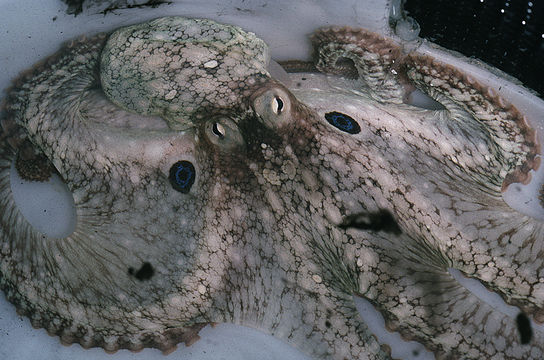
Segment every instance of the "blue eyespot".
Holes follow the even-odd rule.
[[[340,130],[352,134],[358,134],[361,130],[359,125],[354,119],[347,115],[339,112],[331,112],[325,114],[325,117],[328,122]]]
[[[178,191],[182,193],[188,193],[191,187],[194,183],[196,175],[195,169],[191,162],[183,160],[177,162],[170,168],[169,177],[170,182],[173,188]]]

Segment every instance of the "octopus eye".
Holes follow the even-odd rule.
[[[183,160],[177,162],[170,168],[169,177],[170,182],[173,188],[177,191],[184,193],[189,193],[190,189],[194,183],[196,175],[195,169],[192,163],[188,161]]]
[[[281,113],[284,107],[284,104],[280,97],[278,97],[276,96],[273,101],[272,104],[272,109],[275,114],[278,115]]]
[[[225,137],[225,128],[220,124],[216,122],[212,124],[212,130],[213,134],[222,139]]]
[[[358,134],[361,130],[359,125],[354,119],[347,115],[339,112],[330,112],[325,114],[325,117],[328,122],[340,130],[352,134]]]
[[[204,124],[203,132],[205,137],[221,151],[228,151],[237,148],[243,147],[244,141],[236,123],[231,119],[225,116],[218,116],[211,119]]]
[[[292,105],[290,101],[290,97],[288,90],[278,85],[263,92],[254,98],[253,103],[253,109],[263,123],[267,126],[273,128],[289,122],[293,119],[291,115],[291,109]]]

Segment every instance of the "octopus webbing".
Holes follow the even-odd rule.
[[[509,207],[501,194],[512,183],[527,182],[533,169],[538,168],[540,147],[535,132],[519,110],[461,70],[427,56],[409,52],[392,39],[361,29],[334,27],[319,29],[312,37],[316,61],[284,63],[290,80],[287,86],[270,74],[268,46],[254,34],[209,20],[168,17],[73,41],[16,80],[4,101],[0,137],[0,286],[20,313],[64,342],[110,350],[155,347],[167,352],[181,342],[192,344],[205,324],[228,322],[256,328],[286,341],[317,359],[389,359],[388,348],[379,344],[355,308],[353,295],[367,299],[382,313],[388,328],[422,343],[439,358],[488,359],[541,359],[544,355],[544,335],[539,331],[520,337],[516,320],[500,313],[459,284],[448,271],[450,267],[478,280],[523,313],[522,320],[544,321],[544,224]],[[35,229],[20,212],[11,192],[10,175],[13,168],[27,181],[43,181],[55,174],[61,177],[73,195],[78,220],[73,233],[56,239]],[[405,103],[406,95],[416,87],[440,104],[437,109],[424,109]]]

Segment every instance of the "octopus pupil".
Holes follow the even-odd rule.
[[[354,119],[347,115],[339,112],[330,112],[325,114],[325,118],[330,124],[343,131],[352,134],[358,134],[361,130],[359,125]]]
[[[217,136],[222,139],[224,138],[224,131],[220,131],[223,130],[221,126],[221,130],[220,128],[220,125],[217,124],[219,123],[214,123],[212,128],[212,132]]]
[[[184,193],[188,193],[195,180],[195,176],[196,172],[194,167],[191,162],[183,160],[177,162],[170,168],[170,172],[169,177],[171,184],[175,190]]]
[[[278,97],[275,98],[277,105],[277,107],[276,114],[280,115],[278,114],[280,114],[282,110],[284,105],[282,100]]]

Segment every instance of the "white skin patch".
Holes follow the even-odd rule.
[[[218,62],[215,60],[211,60],[207,62],[202,65],[206,68],[214,68],[218,66]]]

